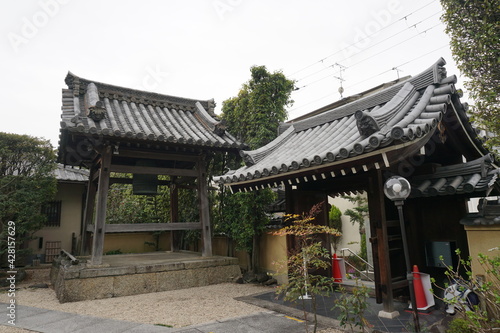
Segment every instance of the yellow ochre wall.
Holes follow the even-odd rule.
[[[104,241],[103,252],[115,251],[119,250],[122,253],[135,253],[152,252],[156,251],[156,247],[148,244],[156,244],[156,239],[152,232],[135,232],[133,233],[106,233]],[[159,242],[159,251],[170,251],[170,232],[165,232],[160,235]]]
[[[272,231],[261,234],[259,256],[259,264],[260,262],[259,270],[273,274],[273,277],[277,279],[278,283],[282,284],[287,282],[286,268],[287,254],[286,236],[278,236],[272,235]]]
[[[55,200],[61,200],[61,219],[60,226],[56,227],[45,227],[38,231],[34,235],[34,239],[29,242],[29,247],[33,250],[32,255],[45,254],[46,246],[46,241],[61,241],[61,248],[69,252],[71,251],[72,234],[75,233],[78,243],[82,219],[83,197],[85,189],[85,184],[58,183],[58,188]],[[40,250],[38,246],[40,237],[43,237],[43,246]]]
[[[485,271],[477,259],[479,253],[492,257],[500,256],[500,225],[493,225],[489,226],[482,225],[478,226],[464,226],[467,233],[469,252],[472,259],[472,270],[474,275],[484,275]],[[489,250],[497,247],[497,250],[489,251]]]

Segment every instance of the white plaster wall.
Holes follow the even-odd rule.
[[[341,219],[342,221],[342,237],[338,247],[338,251],[342,248],[348,248],[357,254],[360,250],[360,241],[359,226],[357,223],[353,225],[350,221],[350,217],[343,214],[348,209],[352,209],[355,205],[345,199],[339,197],[331,198],[330,196],[328,200],[331,205],[334,205],[339,208],[342,213]]]

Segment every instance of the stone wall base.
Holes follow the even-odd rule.
[[[237,258],[221,257],[211,257],[164,263],[138,264],[132,263],[128,266],[112,267],[92,267],[84,263],[73,265],[63,258],[58,258],[54,263],[51,270],[51,281],[55,289],[57,298],[61,303],[132,295],[173,290],[231,282],[241,275]]]

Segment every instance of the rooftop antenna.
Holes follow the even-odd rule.
[[[334,76],[334,78],[338,79],[340,83],[340,88],[339,86],[338,91],[340,94],[341,99],[343,98],[343,94],[344,90],[343,85],[343,81],[345,81],[345,79],[343,79],[343,73],[347,67],[342,65],[338,63],[335,63],[334,66],[338,66],[339,68],[339,76]]]
[[[397,67],[393,67],[392,70],[395,70],[397,73],[397,77],[399,81],[400,78],[399,72],[402,72],[402,70],[401,70]]]

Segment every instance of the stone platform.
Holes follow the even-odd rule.
[[[202,257],[200,253],[183,251],[179,252],[172,251],[137,254],[109,255],[103,257],[103,265],[91,266],[81,259],[77,264],[61,256],[54,263],[51,269],[51,281],[54,287],[58,299],[61,303],[123,296],[180,289],[229,282],[240,276],[240,269],[237,258],[216,256],[208,257]]]

